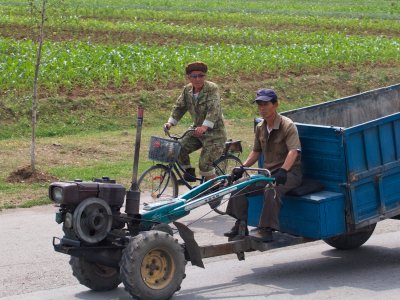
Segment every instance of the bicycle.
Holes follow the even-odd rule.
[[[163,162],[164,164],[157,163],[146,170],[140,177],[138,181],[139,190],[151,202],[156,202],[162,200],[169,200],[178,196],[179,191],[178,178],[189,189],[195,187],[189,183],[185,178],[185,174],[200,184],[205,182],[205,177],[194,177],[189,174],[185,170],[177,160],[181,147],[180,140],[195,129],[188,129],[180,136],[170,134],[169,130],[164,130],[169,139],[152,136],[150,141],[149,158],[155,161]],[[224,150],[222,154],[213,164],[216,170],[217,176],[228,174],[236,167],[241,166],[242,162],[238,157],[242,151],[241,141],[233,141],[230,139],[225,144]],[[227,201],[220,201],[223,199],[217,199],[209,206],[216,212],[222,215],[225,214]]]

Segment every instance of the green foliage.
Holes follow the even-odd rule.
[[[145,107],[144,126],[158,133],[184,83],[183,69],[186,63],[195,60],[205,60],[210,66],[209,78],[220,84],[224,114],[231,125],[229,135],[246,141],[251,120],[257,113],[257,109],[251,104],[255,90],[261,86],[276,88],[281,100],[279,110],[284,111],[332,99],[395,82],[400,76],[400,37],[400,6],[396,1],[342,0],[318,1],[273,0],[269,1],[159,0],[62,0],[48,2],[45,41],[39,79],[41,96],[38,105],[37,137],[51,137],[73,135],[85,138],[97,132],[126,129],[135,126],[134,114],[139,103]],[[29,2],[39,7],[40,1],[27,1],[10,0],[0,3],[0,140],[28,137],[31,132],[31,97],[26,95],[31,94],[35,52],[33,37],[37,23],[30,13]],[[87,164],[46,166],[48,172],[62,179],[80,179],[89,180],[97,176],[107,175],[128,184],[131,173],[131,159],[113,158],[106,162],[87,162]],[[46,193],[44,186],[6,183],[0,179],[0,196],[7,198],[10,194],[16,202],[25,202],[30,193],[30,188]],[[139,173],[152,164],[143,149]],[[50,203],[43,197],[33,197],[25,206]],[[3,201],[3,208],[16,207],[13,201]],[[184,127],[192,122],[187,115],[180,123]]]
[[[212,75],[219,76],[240,72],[245,74],[262,73],[265,69],[270,74],[293,72],[311,72],[322,69],[336,69],[373,64],[399,63],[400,55],[399,22],[400,6],[389,2],[378,3],[367,1],[347,2],[336,0],[328,4],[317,1],[244,1],[224,2],[212,0],[187,2],[182,0],[164,1],[132,1],[90,0],[86,1],[63,1],[49,3],[46,35],[40,79],[41,87],[55,94],[61,90],[70,91],[77,87],[84,89],[118,87],[145,82],[147,86],[155,87],[160,83],[182,80],[183,66],[189,61],[201,59],[209,62]],[[17,91],[30,90],[34,69],[34,46],[28,33],[25,40],[0,38],[0,90],[11,94]],[[29,7],[17,1],[10,1],[1,5],[0,24],[5,27],[22,26],[30,28],[35,24]],[[125,35],[133,37],[132,43],[121,44],[114,36],[124,39]],[[101,41],[112,41],[109,45],[96,42],[99,37]],[[80,32],[88,32],[82,41]],[[38,1],[30,1],[34,8]],[[171,41],[164,45],[164,39]],[[53,42],[60,39],[64,42]]]
[[[43,53],[43,63],[40,76],[42,86],[51,90],[56,90],[62,87],[82,86],[88,88],[97,86],[104,87],[109,85],[120,86],[124,81],[135,85],[139,80],[153,84],[155,78],[163,81],[180,78],[184,64],[194,60],[208,61],[214,75],[224,76],[228,74],[241,72],[246,74],[261,73],[267,69],[269,73],[288,72],[308,72],[325,68],[337,69],[344,66],[357,66],[374,63],[400,63],[400,39],[380,37],[354,37],[343,34],[286,32],[279,34],[275,34],[275,38],[270,38],[270,46],[252,45],[202,45],[201,47],[192,45],[178,45],[164,46],[137,44],[131,45],[95,45],[85,42],[47,43]],[[16,86],[21,89],[30,88],[33,69],[29,67],[30,56],[25,54],[31,52],[32,44],[28,41],[17,41],[6,39],[0,39],[1,52],[0,56],[4,62],[0,66],[0,89],[10,91]],[[278,42],[281,38],[300,42],[287,45]]]
[[[71,0],[67,1],[63,1],[68,12],[76,16],[82,15],[87,16],[111,16],[115,17],[128,16],[132,15],[132,10],[144,10],[147,14],[154,15],[166,12],[205,12],[217,14],[230,13],[237,13],[250,14],[254,13],[263,14],[274,14],[307,16],[311,15],[320,16],[377,18],[386,19],[395,19],[400,13],[400,5],[394,1],[383,1],[379,2],[362,0],[353,1],[333,0],[328,4],[324,1],[303,1],[281,0],[260,1],[256,0],[240,1],[193,0],[189,2],[184,0],[172,0],[168,1],[150,0],[141,0],[137,1],[127,0],[121,0],[117,2],[110,0]],[[24,8],[20,1],[15,0],[5,2],[2,7],[6,12],[11,10],[15,12],[22,12]]]

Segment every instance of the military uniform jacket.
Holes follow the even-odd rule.
[[[208,134],[217,135],[222,135],[226,136],[219,92],[218,87],[215,83],[209,81],[205,81],[204,85],[197,98],[196,101],[193,96],[193,87],[191,83],[185,86],[181,94],[174,105],[171,115],[168,121],[174,125],[181,119],[186,112],[189,112],[193,121],[193,126],[198,127],[205,125],[209,127]]]

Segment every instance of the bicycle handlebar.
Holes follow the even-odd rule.
[[[175,140],[179,140],[183,138],[188,134],[195,131],[195,129],[187,129],[181,136],[177,135],[172,135],[169,130],[165,126],[164,129],[164,133],[170,138]]]
[[[271,177],[271,171],[267,169],[263,168],[254,168],[248,167],[250,168],[245,167],[243,168],[247,171],[256,171],[264,173],[269,177]]]
[[[233,169],[237,169],[242,168],[246,171],[255,171],[263,173],[268,177],[272,177],[271,175],[271,171],[267,169],[263,168],[259,168],[247,167],[242,166],[240,167],[236,167]]]

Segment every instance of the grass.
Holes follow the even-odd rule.
[[[18,207],[23,208],[29,208],[35,206],[47,205],[53,203],[47,198],[39,198],[41,199],[36,199],[28,201],[25,202],[18,206]]]
[[[132,162],[133,158],[132,145],[135,138],[135,132],[130,131],[117,131],[89,133],[82,135],[74,135],[55,138],[51,137],[38,139],[37,151],[38,155],[38,168],[62,180],[72,180],[76,179],[89,180],[107,175],[128,188],[132,177]],[[29,143],[21,138],[20,140],[0,140],[0,158],[4,163],[4,167],[0,172],[0,208],[25,207],[36,205],[49,204],[45,197],[49,183],[37,184],[13,184],[4,182],[8,171],[26,163],[26,157],[25,153],[29,151]],[[151,135],[163,136],[161,126],[151,127],[143,127],[140,157],[139,174],[152,165],[154,162],[147,159],[149,139]],[[247,130],[231,125],[229,132],[236,138],[243,138],[245,151],[244,156],[249,152],[251,143],[245,139],[253,129],[250,121]],[[192,154],[192,162],[197,165],[199,152]],[[186,128],[182,125],[173,129],[177,133],[183,132]],[[19,148],[14,153],[14,160],[7,160],[14,148]]]
[[[60,137],[64,135],[87,134],[101,131],[128,130],[135,126],[136,107],[140,102],[145,108],[145,126],[161,126],[169,116],[169,112],[180,91],[179,85],[177,88],[152,90],[132,89],[123,90],[123,94],[118,91],[95,91],[87,96],[72,96],[68,95],[39,99],[38,110],[37,137]],[[276,90],[280,98],[282,111],[288,110],[321,102],[400,82],[400,68],[384,66],[367,69],[363,68],[359,71],[350,69],[333,70],[304,75],[290,74],[282,74],[276,77],[260,75],[249,76],[249,78],[209,77],[220,84],[222,102],[225,118],[233,122],[237,122],[242,119],[249,120],[256,114],[251,104],[256,90],[262,86],[272,87]],[[31,133],[30,126],[30,112],[29,97],[10,97],[4,98],[0,105],[0,125],[0,139],[8,139],[29,138]],[[181,121],[186,125],[191,124],[188,117]]]

